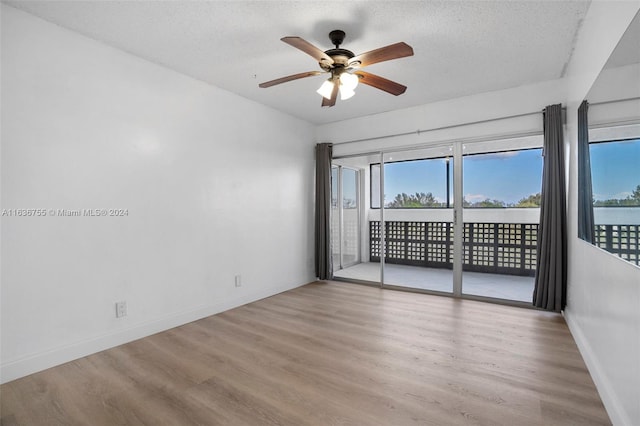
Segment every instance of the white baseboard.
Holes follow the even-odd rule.
[[[89,355],[117,346],[213,315],[298,287],[305,284],[297,284],[267,288],[242,297],[228,299],[215,304],[203,305],[186,311],[174,313],[158,319],[134,325],[125,329],[119,330],[43,352],[34,354],[4,363],[0,364],[0,383],[4,383]]]
[[[620,404],[614,389],[606,375],[603,371],[599,360],[581,329],[578,323],[573,316],[570,309],[565,309],[564,313],[564,317],[572,335],[584,360],[601,398],[612,423],[615,426],[633,426],[629,417],[625,410]]]

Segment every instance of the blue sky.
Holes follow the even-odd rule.
[[[492,154],[484,154],[463,156],[463,192],[466,200],[471,202],[480,201],[488,198],[501,200],[507,203],[515,203],[521,199],[541,191],[542,164],[541,149],[507,152]],[[404,192],[408,194],[419,192],[431,192],[440,201],[446,200],[446,168],[444,159],[427,160],[393,163],[387,164],[385,170],[385,191],[387,202],[393,199],[396,194]],[[450,190],[453,195],[453,183]]]
[[[417,192],[430,192],[440,201],[446,201],[446,164],[444,159],[432,159],[430,160],[424,160],[389,163],[385,164],[385,203],[392,201],[395,196],[401,193],[414,194]]]
[[[495,199],[510,203],[516,203],[521,199],[541,191],[542,171],[543,162],[541,149],[512,151],[490,154],[469,155],[463,157],[463,191],[466,201],[473,202],[489,199]],[[640,182],[640,139],[634,140],[591,144],[591,156],[593,191],[595,198],[601,200],[616,198],[627,198]],[[446,198],[446,170],[444,158],[427,160],[387,163],[385,170],[385,186],[386,202],[391,201],[398,193],[432,192],[437,199],[443,202]]]
[[[640,183],[640,139],[606,143],[591,143],[590,150],[592,173],[592,187],[594,198],[599,200],[627,198]]]
[[[500,200],[509,203],[516,203],[521,199],[537,193],[541,192],[542,174],[542,149],[533,149],[531,150],[501,152],[503,153],[472,155],[463,157],[463,190],[466,200],[470,202],[480,201],[488,198]]]
[[[488,154],[468,155],[463,157],[463,191],[465,199],[470,202],[495,199],[510,203],[516,203],[521,199],[541,191],[542,169],[542,149],[531,149]],[[617,198],[627,198],[640,182],[640,139],[606,143],[591,143],[590,148],[594,199],[602,200]],[[386,203],[390,202],[399,193],[415,194],[417,192],[433,193],[437,200],[444,202],[446,198],[446,159],[434,159],[387,163],[385,167],[385,192]],[[344,182],[344,197],[355,199],[355,181],[350,172],[346,172]],[[453,202],[453,160],[451,160],[451,198]]]

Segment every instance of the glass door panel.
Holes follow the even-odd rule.
[[[340,246],[341,236],[339,208],[338,198],[339,200],[339,183],[338,179],[339,171],[339,167],[335,165],[332,165],[331,184],[331,238],[332,260],[333,271],[334,273],[341,268],[341,253]]]
[[[333,160],[333,170],[335,174],[335,181],[332,191],[336,193],[332,201],[336,205],[332,212],[332,245],[334,264],[334,277],[366,282],[380,283],[380,263],[371,263],[367,250],[369,246],[368,221],[370,197],[370,192],[363,189],[371,186],[371,180],[369,164],[380,155],[364,155],[355,157],[338,158]]]
[[[453,145],[447,145],[414,150],[388,153],[383,156],[383,173],[380,173],[380,163],[371,165],[372,175],[383,174],[384,198],[381,204],[379,196],[372,195],[372,209],[383,209],[385,238],[384,285],[404,287],[449,293],[453,291],[454,239],[453,156]],[[371,228],[373,232],[379,232],[380,220],[372,222]],[[375,236],[372,232],[371,240],[375,241]]]
[[[536,261],[536,247],[542,174],[542,137],[535,137],[503,140],[464,145],[462,163],[463,175],[463,203],[462,294],[531,303],[532,299]]]
[[[359,249],[360,243],[360,232],[359,171],[351,168],[342,167],[341,181],[342,197],[342,232],[341,239],[342,267],[345,268],[351,266],[360,262],[360,253]]]

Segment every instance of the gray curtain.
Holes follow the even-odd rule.
[[[578,237],[594,244],[594,222],[593,199],[590,159],[588,125],[588,102],[584,100],[578,110],[578,204]]]
[[[544,157],[539,229],[537,245],[537,261],[533,304],[537,307],[552,311],[560,312],[566,305],[567,251],[565,165],[563,133],[562,106],[558,104],[546,107],[544,111],[544,144],[543,153]]]
[[[332,144],[328,143],[324,143],[316,145],[316,175],[315,208],[315,268],[316,276],[322,280],[331,279],[333,270],[332,265],[331,240],[330,218],[331,206],[331,173],[332,151]]]

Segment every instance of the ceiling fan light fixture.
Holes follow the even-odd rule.
[[[339,89],[341,98],[341,100],[345,100],[349,99],[355,95],[355,91],[354,90],[343,85],[341,85]]]
[[[341,87],[345,87],[351,91],[353,91],[357,86],[359,82],[359,79],[357,75],[349,73],[350,72],[344,72],[340,75],[340,79]]]
[[[356,56],[349,50],[340,47],[346,34],[341,30],[335,30],[328,34],[335,48],[324,51],[298,36],[289,36],[281,38],[282,41],[314,58],[318,63],[322,71],[309,71],[295,74],[258,84],[259,88],[267,88],[291,81],[322,74],[330,74],[330,78],[326,81],[322,85],[316,92],[323,97],[321,107],[334,107],[339,92],[343,101],[355,96],[355,90],[360,80],[366,85],[386,92],[396,96],[405,93],[407,87],[382,77],[361,70],[361,68],[373,64],[402,58],[413,55],[413,49],[404,42],[400,42],[366,52]]]
[[[329,79],[325,81],[317,91],[317,93],[327,99],[331,99],[332,91],[333,93],[334,84],[331,79]]]

